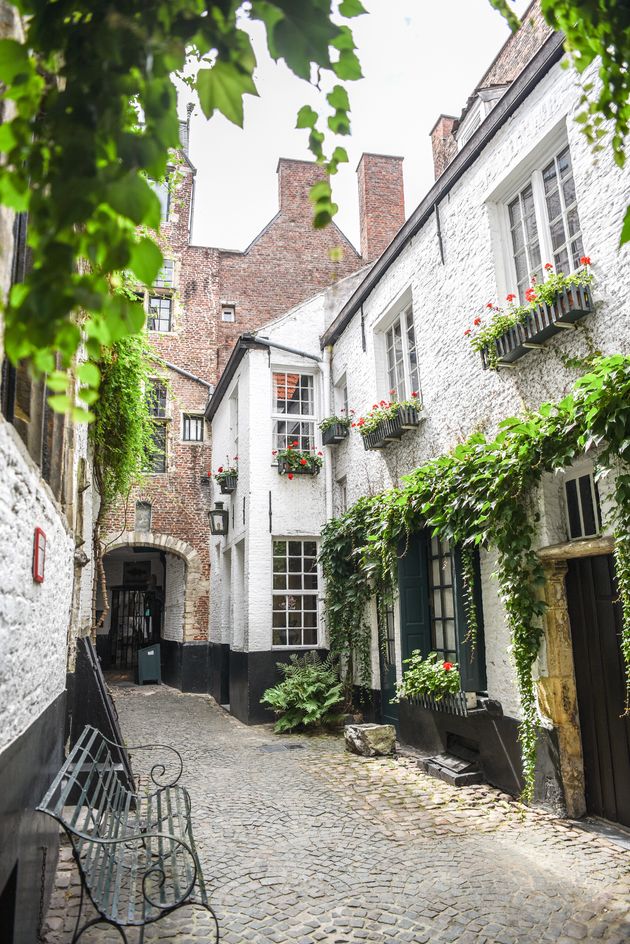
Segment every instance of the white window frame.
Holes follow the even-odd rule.
[[[591,540],[601,535],[603,531],[603,513],[601,507],[601,497],[597,493],[593,465],[590,461],[574,464],[570,469],[563,471],[562,503],[566,527],[567,541]],[[572,537],[569,513],[569,505],[566,486],[569,481],[577,481],[587,475],[590,479],[590,488],[596,527],[596,531],[588,534],[584,533],[578,537]],[[582,501],[578,487],[577,500],[578,512],[582,531],[585,532]]]
[[[319,546],[319,539],[311,535],[273,535],[271,539],[272,543],[271,552],[272,623],[271,630],[271,649],[303,649],[308,650],[320,647],[321,627],[320,600],[320,589],[322,585],[322,573],[318,562]],[[289,624],[284,627],[286,634],[287,643],[274,643],[274,631],[282,628],[273,626],[273,612],[284,612],[280,610],[275,610],[273,605],[276,598],[289,596],[315,596],[315,610],[304,610],[303,605],[299,611],[303,614],[309,612],[315,612],[315,627],[305,627],[303,621],[300,630],[301,643],[293,644],[288,642]],[[304,588],[291,590],[288,586],[288,578],[291,573],[288,568],[289,551],[289,542],[300,542],[302,546],[301,558],[304,562],[304,546],[306,542],[312,542],[315,546],[315,571],[308,574],[314,573],[316,578],[316,587],[312,589]],[[275,545],[279,541],[287,544],[286,552],[287,566],[285,572],[287,579],[285,588],[274,588],[274,577],[283,575],[274,571]],[[315,642],[304,643],[304,629],[315,629]],[[306,576],[306,570],[292,572],[302,577]]]
[[[153,288],[172,289],[175,287],[176,279],[176,260],[171,258],[164,258],[163,263],[153,284]],[[166,281],[164,277],[164,272],[170,270],[170,281]]]
[[[223,323],[227,323],[231,324],[236,322],[236,306],[232,304],[225,303],[221,305],[221,320]],[[229,313],[228,317],[225,316]]]
[[[316,449],[319,444],[317,437],[317,415],[318,411],[317,402],[317,378],[314,372],[300,368],[295,368],[284,365],[279,365],[271,367],[271,409],[273,450],[277,451],[286,448],[280,441],[277,425],[280,422],[296,422],[310,427],[309,437],[311,444],[311,448]],[[276,411],[277,401],[275,393],[275,377],[282,374],[287,375],[297,374],[300,378],[300,383],[302,377],[310,377],[312,384],[312,413],[283,413]],[[304,432],[297,435],[300,450],[309,448],[303,444]],[[295,440],[286,433],[287,444]]]
[[[418,358],[418,339],[414,316],[412,301],[408,301],[405,305],[397,307],[394,314],[379,326],[381,357],[381,370],[384,386],[381,392],[384,399],[391,400],[405,400],[410,398],[413,392],[420,393],[420,382]],[[401,327],[402,359],[402,365],[403,373],[402,382],[404,389],[400,389],[400,380],[398,376],[392,378],[390,364],[390,336],[399,322]],[[413,329],[415,361],[415,383],[412,375],[411,352],[408,335],[409,331],[409,320]]]
[[[550,224],[544,187],[543,171],[568,147],[571,160],[572,174],[575,183],[573,158],[566,135],[560,137],[552,135],[552,142],[542,152],[538,149],[533,164],[531,158],[526,164],[526,169],[515,177],[513,184],[499,200],[500,235],[505,276],[505,285],[506,291],[519,294],[509,213],[509,206],[531,183],[537,232],[541,258],[541,274],[544,281],[547,275],[544,269],[545,263],[551,263],[556,271],[555,256],[551,240]],[[565,274],[576,271],[571,254],[569,253],[569,268]],[[565,211],[564,195],[561,195],[564,221]],[[576,207],[579,219],[579,200],[576,195]],[[578,233],[582,238],[582,225]]]
[[[205,428],[204,415],[193,412],[182,412],[182,442],[189,444],[203,444],[205,441]],[[201,432],[202,434],[201,439],[193,439],[185,437],[185,431],[186,419],[200,421],[201,425]]]

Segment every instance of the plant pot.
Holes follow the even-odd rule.
[[[444,695],[439,699],[429,693],[412,697],[407,699],[410,704],[418,706],[427,710],[456,715],[463,717],[468,716],[468,693],[460,692]]]
[[[362,434],[364,447],[366,451],[368,450],[385,448],[386,442],[386,437],[382,422],[376,429],[366,434]]]
[[[228,475],[223,479],[219,482],[221,494],[232,494],[236,490],[238,479],[238,475]]]
[[[322,431],[322,441],[323,445],[335,445],[341,442],[347,438],[349,432],[348,427],[343,424],[336,423]]]
[[[313,464],[314,465],[299,466],[295,468],[291,467],[287,461],[279,461],[277,466],[279,475],[286,475],[290,473],[297,475],[309,475],[311,476],[318,475],[320,471],[320,466]]]
[[[527,354],[529,350],[539,348],[551,337],[560,333],[576,321],[593,312],[593,305],[590,285],[566,288],[557,294],[551,304],[542,303],[536,306],[523,322],[511,327],[495,340],[494,345],[498,366],[513,363]],[[481,355],[484,370],[491,366],[487,350],[482,350]]]

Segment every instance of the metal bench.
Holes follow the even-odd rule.
[[[154,764],[149,774],[156,789],[139,793],[128,789],[119,777],[109,746],[121,748],[87,725],[37,809],[55,818],[63,827],[70,841],[81,878],[81,899],[72,944],[91,926],[101,923],[113,925],[127,944],[124,927],[140,927],[140,942],[144,940],[144,927],[186,904],[199,904],[213,916],[216,942],[220,941],[216,916],[208,901],[201,869],[192,834],[190,797],[187,790],[177,784],[183,769],[182,756],[173,748],[162,745],[145,745],[127,750],[162,749],[176,754],[176,776],[168,778],[164,762]],[[99,914],[80,927],[85,891]]]

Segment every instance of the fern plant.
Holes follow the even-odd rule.
[[[277,667],[284,677],[282,681],[265,691],[261,699],[261,704],[268,706],[276,714],[277,718],[274,729],[277,734],[298,729],[332,725],[338,721],[343,700],[343,686],[339,678],[337,670],[329,656],[323,662],[315,651],[300,657],[293,653],[288,664],[278,663]]]

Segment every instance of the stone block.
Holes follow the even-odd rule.
[[[366,723],[349,725],[345,726],[345,739],[346,749],[357,754],[368,757],[391,755],[395,752],[396,734],[394,725]]]

